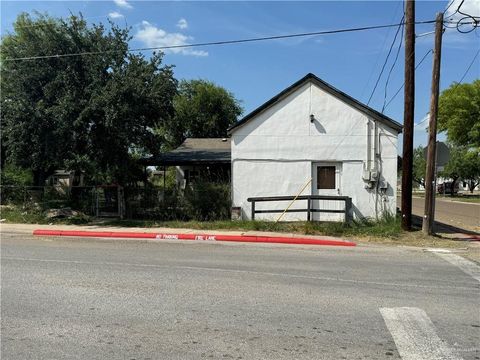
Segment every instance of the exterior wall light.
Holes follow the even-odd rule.
[[[310,121],[312,124],[315,120],[315,116],[316,115],[312,114],[310,116]]]

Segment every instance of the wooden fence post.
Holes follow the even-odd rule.
[[[345,199],[345,221],[346,223],[350,223],[352,220],[352,199],[349,197]]]
[[[309,196],[307,199],[307,221],[311,221],[311,200]]]

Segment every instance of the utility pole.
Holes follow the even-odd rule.
[[[429,123],[429,137],[427,155],[427,159],[425,183],[425,208],[422,226],[422,231],[430,236],[433,232],[435,199],[435,186],[434,188],[436,173],[436,144],[437,122],[439,90],[442,40],[443,30],[443,13],[437,13],[435,27],[435,43],[432,75]]]
[[[414,104],[415,82],[414,76],[415,72],[415,0],[406,0],[405,15],[405,76],[404,99],[404,118],[403,141],[402,176],[401,204],[402,218],[402,229],[407,231],[411,230],[412,198],[412,179],[413,157],[413,136],[414,114]]]

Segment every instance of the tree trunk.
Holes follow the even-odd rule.
[[[475,187],[480,183],[477,183],[473,180],[469,180],[468,182],[469,192],[473,194]]]
[[[452,179],[451,188],[451,192],[450,196],[453,197],[454,197],[455,193],[455,185],[457,181],[458,178],[454,178]]]

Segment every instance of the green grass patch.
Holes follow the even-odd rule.
[[[47,218],[44,211],[40,209],[25,208],[13,206],[2,206],[0,212],[0,218],[4,220],[7,223],[41,224],[60,224],[71,225],[88,224],[92,222],[92,218],[84,214],[80,214],[67,219],[68,218]]]
[[[200,230],[217,230],[250,231],[280,232],[310,235],[345,236],[379,237],[398,238],[402,232],[399,219],[393,216],[387,216],[377,221],[367,220],[359,221],[355,221],[348,224],[337,222],[283,222],[277,223],[270,221],[207,221],[203,222],[195,221],[157,221],[149,220],[145,221],[139,220],[111,220],[102,222],[103,226],[131,227],[150,228],[154,227],[175,228],[184,228]]]
[[[40,224],[44,224],[48,223],[48,222],[44,215],[42,211],[34,210],[29,210],[16,207],[12,207],[2,207],[0,213],[0,217],[8,223],[17,223]]]
[[[376,237],[396,239],[403,233],[400,226],[400,219],[393,216],[388,216],[376,221],[370,220],[354,221],[348,224],[339,222],[281,222],[277,223],[272,221],[232,221],[228,220],[216,221],[170,221],[115,219],[104,220],[90,217],[83,214],[67,219],[49,219],[45,217],[45,211],[38,209],[24,209],[20,207],[8,206],[2,206],[0,216],[8,223],[49,224],[58,224],[87,225],[92,224],[108,227],[127,227],[150,228],[156,227],[171,228],[180,228],[200,230],[254,231],[288,233],[311,235],[321,235],[343,237]]]

